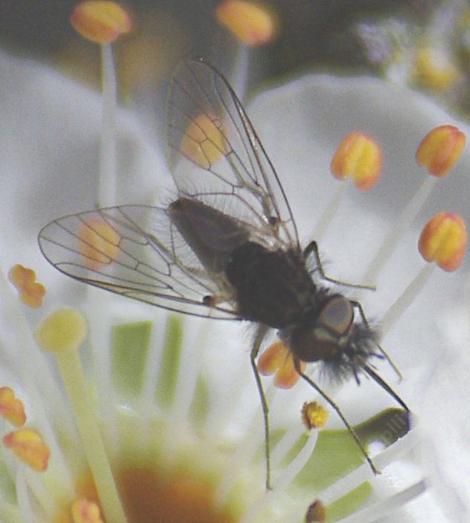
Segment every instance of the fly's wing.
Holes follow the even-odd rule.
[[[298,234],[290,207],[279,179],[240,101],[227,81],[214,67],[203,61],[190,61],[184,63],[174,76],[168,110],[170,160],[175,181],[181,195],[208,203],[241,220],[262,240],[272,247],[287,246],[299,248]]]
[[[57,219],[47,225],[40,231],[38,239],[40,248],[44,256],[55,268],[78,281],[169,310],[218,319],[238,319],[230,303],[209,306],[203,297],[221,294],[215,275],[209,275],[202,268],[196,257],[192,255],[180,234],[171,222],[165,209],[148,206],[124,205],[74,214]]]

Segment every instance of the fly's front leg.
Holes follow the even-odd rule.
[[[319,273],[321,278],[328,282],[343,286],[360,289],[371,290],[375,290],[375,286],[368,285],[362,284],[353,284],[332,278],[326,275],[323,268],[320,258],[317,242],[315,241],[311,241],[304,250],[303,255],[306,261],[311,254],[314,256],[316,267]]]
[[[382,355],[383,355],[395,372],[397,376],[400,381],[402,380],[402,376],[400,371],[391,358],[378,342],[375,342],[376,345]],[[362,306],[359,302],[355,301],[351,301],[351,303],[358,312],[361,320],[366,327],[370,330],[370,326]]]
[[[336,412],[354,439],[358,447],[362,453],[369,465],[374,474],[379,474],[380,472],[375,466],[372,460],[367,451],[364,447],[357,434],[355,430],[349,423],[338,406],[316,383],[300,369],[300,361],[296,359],[295,363],[295,367],[298,374],[323,397]]]

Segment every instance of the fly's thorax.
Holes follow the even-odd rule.
[[[337,358],[339,354],[348,348],[353,327],[354,311],[352,303],[342,295],[337,294],[324,297],[317,309],[300,324],[292,328],[289,337],[289,345],[295,357],[302,361],[308,362],[319,361],[327,361]]]

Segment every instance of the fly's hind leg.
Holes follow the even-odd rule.
[[[314,256],[316,267],[322,279],[331,283],[347,287],[369,290],[375,290],[375,286],[363,284],[354,284],[335,279],[330,277],[325,274],[320,258],[317,241],[311,241],[304,250],[303,254],[305,261],[311,254]]]
[[[269,408],[260,376],[256,364],[256,359],[262,342],[265,337],[268,330],[268,326],[260,325],[257,330],[250,355],[251,364],[260,398],[263,414],[265,448],[266,478],[266,489],[271,491],[271,467],[270,444],[269,413]]]

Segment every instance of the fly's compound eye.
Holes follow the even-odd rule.
[[[317,325],[322,327],[333,335],[339,338],[347,334],[353,321],[354,313],[352,304],[349,300],[342,296],[337,295],[330,298],[321,311],[317,321]]]
[[[311,326],[298,328],[293,331],[291,336],[290,343],[291,349],[295,356],[303,361],[308,362],[333,359],[342,349],[342,338],[348,334],[352,324],[354,313],[352,305],[350,301],[343,297],[338,295],[330,298],[326,303],[320,313],[315,324]]]

